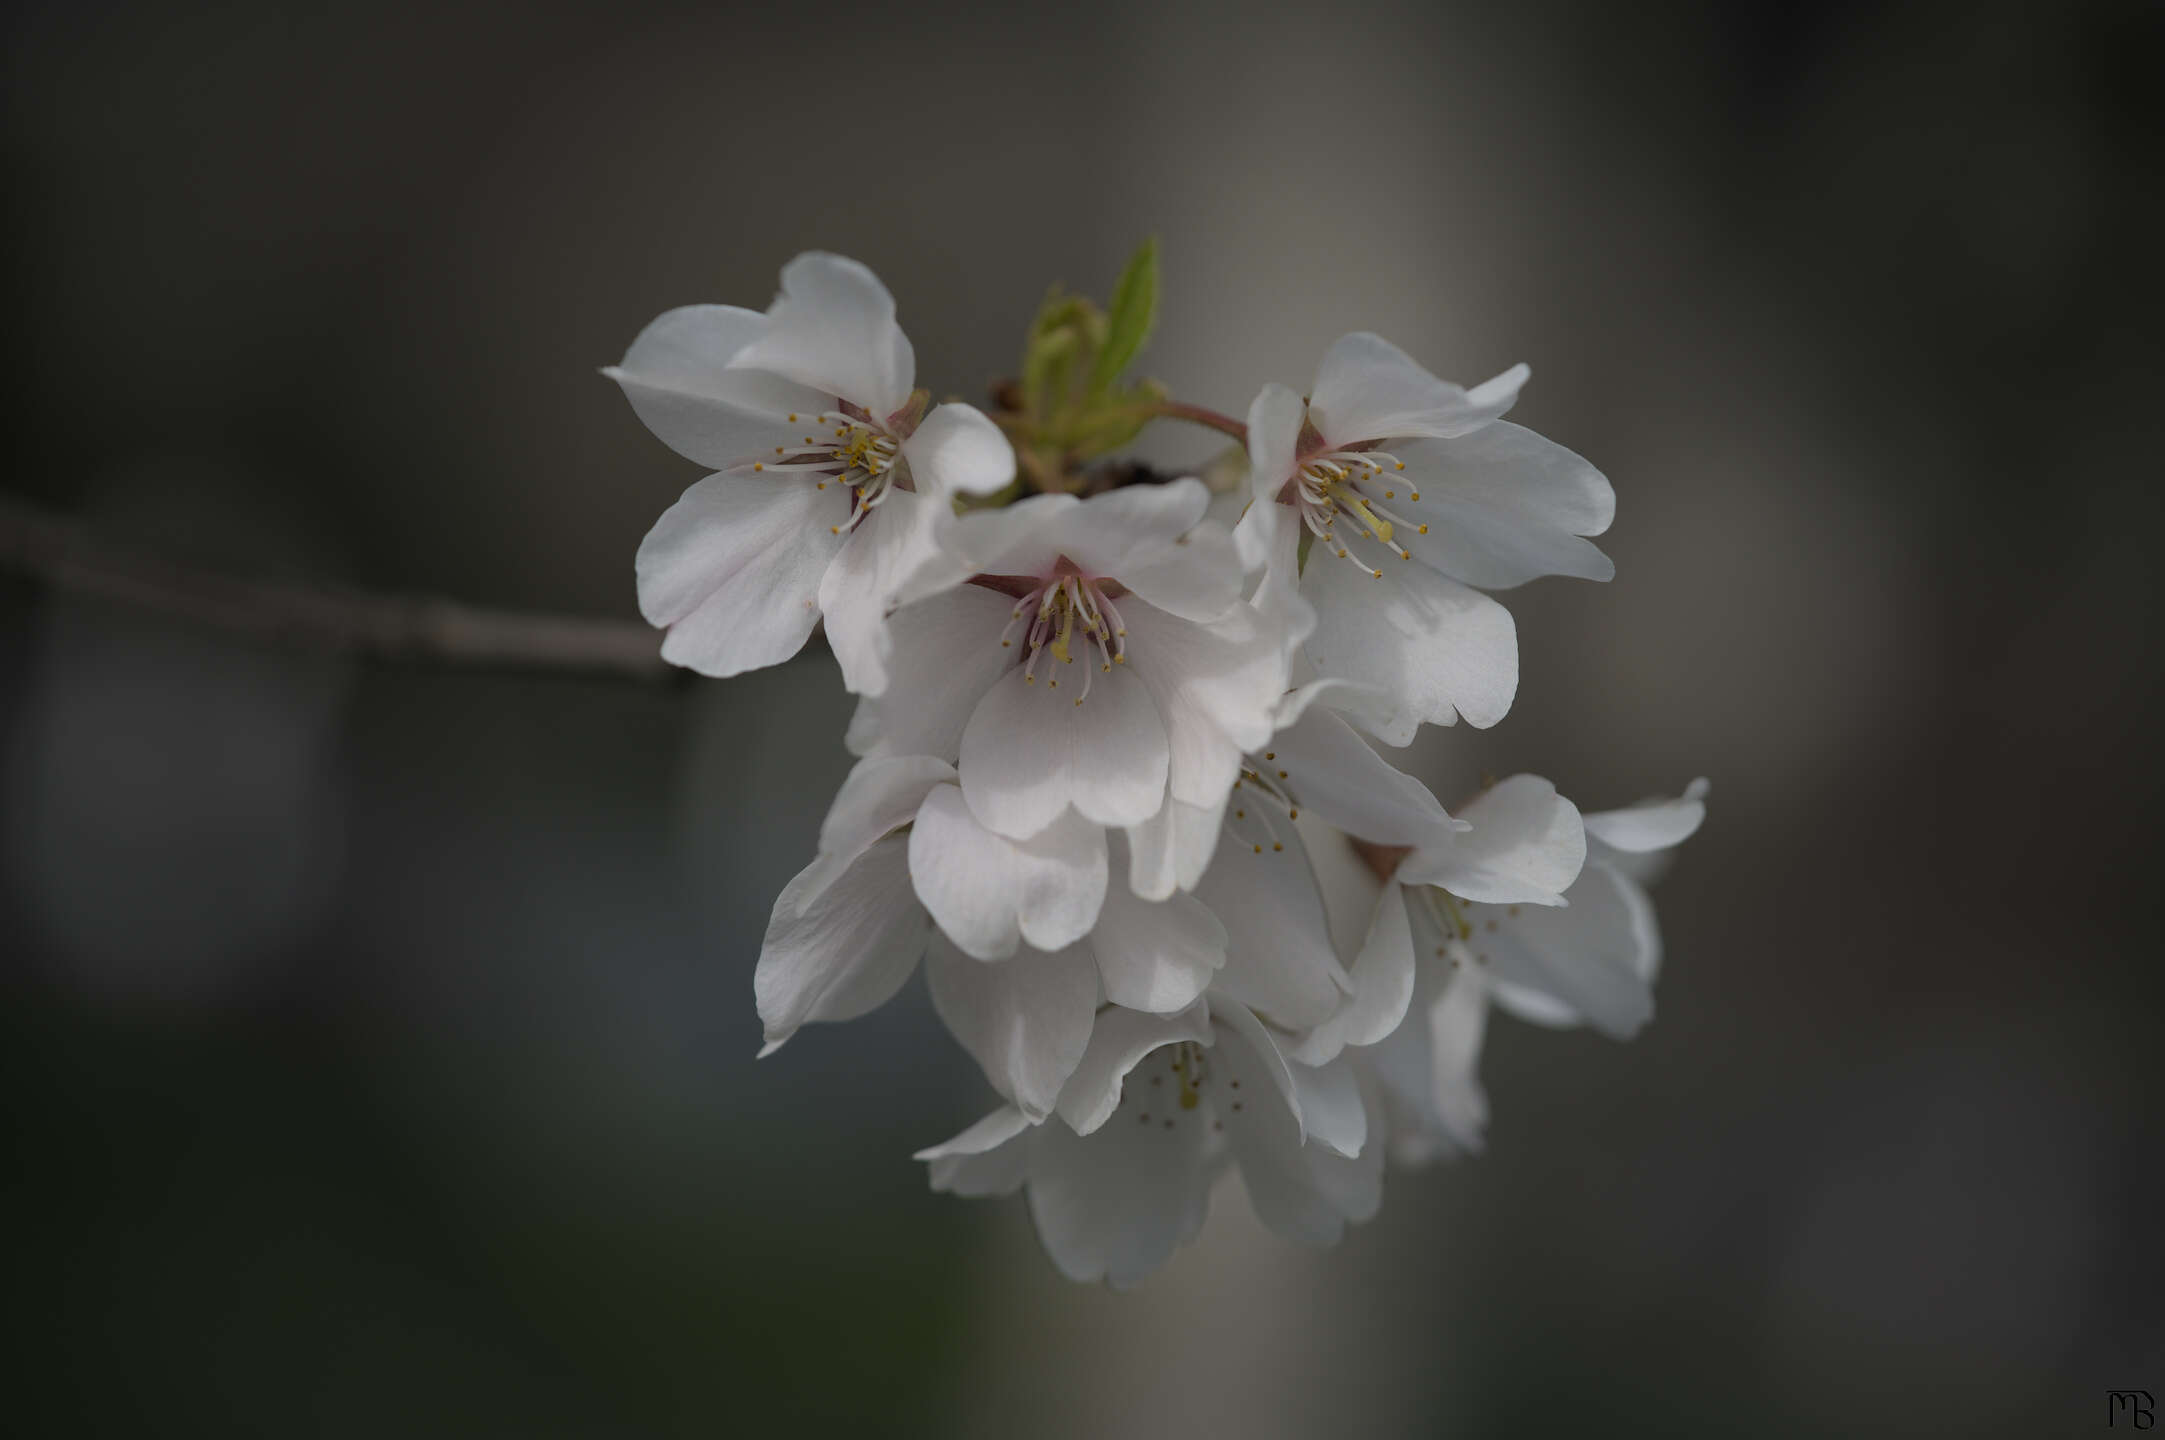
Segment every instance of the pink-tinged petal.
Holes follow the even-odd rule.
[[[925,947],[929,925],[911,890],[905,848],[898,836],[874,844],[819,894],[804,902],[810,871],[799,873],[776,901],[754,978],[757,1007],[765,1028],[765,1054],[779,1047],[805,1022],[846,1020],[865,1014],[890,998],[907,978]]]
[[[1056,952],[1022,951],[1004,962],[988,963],[965,956],[935,932],[926,954],[926,973],[935,1008],[957,1041],[978,1061],[990,1083],[1034,1122],[1049,1116],[1063,1086],[1083,1056],[1092,1030],[1098,998],[1096,965],[1085,947],[1075,946]]]
[[[1341,446],[1399,438],[1459,436],[1499,418],[1510,408],[1529,373],[1522,364],[1470,391],[1433,376],[1399,348],[1373,333],[1355,332],[1335,341],[1323,360],[1310,401],[1309,416],[1328,445]]]
[[[729,676],[786,660],[800,649],[819,618],[816,595],[824,573],[843,543],[834,526],[846,516],[847,499],[800,481],[724,473],[695,483],[657,522],[640,546],[635,562],[641,610],[650,623],[670,629],[661,649],[665,659],[712,676]]]
[[[1084,698],[1085,667],[1095,663],[1078,649],[1078,663],[1064,663],[1048,651],[1041,656],[1033,683],[1018,666],[994,684],[977,707],[963,733],[958,762],[964,793],[975,815],[996,832],[1020,838],[1039,833],[1070,807],[1095,823],[1108,826],[1134,825],[1152,816],[1164,801],[1168,751],[1165,725],[1141,681],[1124,665],[1089,675],[1090,689]]]
[[[956,786],[933,787],[919,808],[907,845],[916,892],[941,928],[961,950],[983,962],[1012,955],[1023,941],[1049,951],[1082,940],[1096,922],[1108,888],[1108,852],[1103,829],[1074,815],[1064,816],[1027,841],[998,836],[977,821]]]
[[[1508,712],[1519,679],[1515,627],[1508,611],[1488,597],[1415,562],[1402,562],[1384,552],[1382,579],[1317,552],[1302,576],[1302,592],[1317,612],[1317,625],[1307,644],[1307,655],[1319,673],[1354,681],[1391,697],[1396,704],[1385,719],[1356,718],[1378,739],[1395,747],[1409,743],[1420,723],[1451,724],[1461,717],[1480,729],[1494,724]]]
[[[619,365],[605,368],[603,373],[618,383],[646,427],[679,454],[717,470],[770,453],[774,445],[792,443],[786,424],[789,413],[824,409],[831,401],[815,392],[765,372],[730,370],[730,361],[767,329],[764,315],[730,306],[696,305],[667,311],[639,334]]]
[[[1214,1043],[1206,1005],[1195,1004],[1173,1015],[1144,1014],[1114,1006],[1100,1012],[1084,1055],[1062,1091],[1056,1113],[1079,1134],[1087,1135],[1101,1127],[1121,1104],[1124,1084],[1138,1065],[1155,1052],[1185,1040],[1206,1047]],[[1159,1098],[1168,1106],[1178,1106],[1176,1094],[1167,1094],[1162,1075],[1157,1086],[1143,1086],[1160,1092]],[[1142,1094],[1136,1111],[1147,1114],[1149,1097]]]
[[[856,261],[820,252],[808,252],[793,259],[781,272],[781,291],[766,313],[767,329],[739,350],[730,362],[733,368],[766,370],[826,395],[846,399],[881,420],[905,405],[914,382],[914,358],[911,346],[896,321],[894,299],[870,269]]]

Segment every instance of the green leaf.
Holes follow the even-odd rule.
[[[1025,356],[1022,376],[1026,398],[1032,414],[1041,419],[1050,414],[1065,393],[1068,375],[1076,347],[1076,334],[1070,329],[1053,329],[1033,336]]]
[[[1148,238],[1129,261],[1117,283],[1110,302],[1108,334],[1092,368],[1089,390],[1092,397],[1103,393],[1119,377],[1142,350],[1154,326],[1159,290],[1159,279],[1156,238]]]

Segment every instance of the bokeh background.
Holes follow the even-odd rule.
[[[1068,1286],[1038,1253],[1021,1204],[934,1198],[908,1153],[975,1118],[988,1094],[915,987],[864,1023],[810,1031],[759,1065],[749,979],[770,898],[806,858],[845,757],[846,699],[824,654],[725,684],[458,670],[278,649],[0,577],[0,1057],[10,1428],[24,1434],[525,1435],[2048,1435],[2100,1428],[2109,1387],[2165,1388],[2157,888],[2158,702],[2160,23],[2156,5],[1095,5],[1088,7],[149,5],[10,6],[3,30],[8,491],[193,564],[572,614],[632,618],[631,552],[695,470],[649,438],[597,370],[661,309],[699,299],[764,305],[781,262],[808,246],[861,256],[888,280],[935,393],[981,397],[1049,281],[1101,293],[1143,233],[1163,237],[1165,304],[1147,368],[1193,400],[1238,412],[1266,379],[1301,385],[1338,332],[1374,327],[1462,381],[1532,363],[1519,418],[1596,459],[1620,492],[1612,586],[1546,581],[1512,595],[1525,661],[1517,708],[1495,732],[1427,736],[1409,760],[1448,800],[1482,773],[1539,769],[1592,809],[1713,777],[1712,816],[1658,896],[1670,951],[1656,1023],[1633,1045],[1495,1024],[1489,1154],[1391,1184],[1381,1217],[1320,1256],[1275,1241],[1224,1193],[1202,1243],[1132,1295]],[[1171,462],[1209,454],[1201,432],[1151,442]]]

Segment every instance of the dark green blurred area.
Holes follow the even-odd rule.
[[[915,987],[867,1020],[809,1031],[761,1063],[749,979],[771,897],[806,860],[837,781],[849,705],[824,654],[738,681],[653,683],[384,666],[278,651],[0,578],[0,1080],[8,1141],[8,1407],[21,1434],[1106,1435],[2048,1435],[2102,1427],[2107,1388],[2165,1389],[2156,875],[2161,390],[2156,6],[1141,6],[983,14],[682,6],[18,6],[5,20],[9,490],[196,565],[628,619],[631,555],[647,525],[698,472],[654,443],[596,372],[660,309],[701,299],[763,305],[787,256],[815,245],[866,259],[896,291],[925,385],[970,399],[1007,369],[1048,282],[1101,292],[1141,234],[1163,238],[1165,301],[1144,369],[1192,400],[1238,412],[1266,379],[1301,385],[1337,333],[1374,327],[1461,381],[1532,362],[1518,418],[1592,457],[1617,483],[1616,582],[1512,591],[1523,655],[1518,705],[1494,732],[1426,735],[1404,760],[1451,802],[1482,774],[1538,769],[1591,810],[1713,777],[1711,821],[1657,895],[1669,949],[1656,1023],[1630,1046],[1495,1024],[1488,1155],[1390,1184],[1381,1217],[1323,1256],[1281,1246],[1223,1195],[1202,1243],[1133,1295],[1070,1288],[1038,1254],[1020,1206],[935,1198],[909,1155],[981,1114],[988,1094]],[[1210,444],[1149,435],[1157,460],[1201,461]]]

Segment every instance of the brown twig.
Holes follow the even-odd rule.
[[[376,594],[343,588],[235,578],[178,564],[141,550],[101,539],[79,524],[14,497],[0,496],[0,565],[65,591],[97,596],[275,643],[355,653],[384,659],[608,673],[652,680],[680,673],[659,658],[659,632],[638,623],[484,609],[432,598]]]

